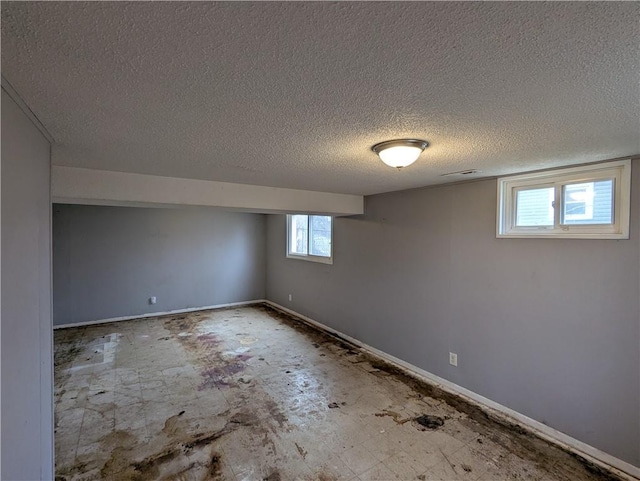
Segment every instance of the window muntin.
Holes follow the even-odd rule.
[[[502,178],[498,179],[498,210],[497,237],[533,237],[602,238],[616,239],[628,238],[631,160],[624,160],[564,169]]]
[[[326,263],[332,263],[332,234],[333,220],[331,216],[309,215],[287,215],[287,257]]]

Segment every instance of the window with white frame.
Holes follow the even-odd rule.
[[[627,160],[609,162],[556,170],[499,178],[498,187],[497,237],[546,237],[624,239],[629,238],[629,224],[631,161]]]
[[[311,215],[297,215],[287,215],[287,257],[332,264],[332,234],[333,220],[331,216]]]

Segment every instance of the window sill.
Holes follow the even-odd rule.
[[[530,231],[526,232],[497,233],[496,238],[528,238],[567,239],[597,239],[620,240],[629,239],[629,233],[590,233],[568,232],[549,231],[535,232]]]
[[[312,256],[306,256],[290,254],[287,254],[286,258],[291,259],[300,260],[305,261],[332,265],[334,260],[330,257]]]

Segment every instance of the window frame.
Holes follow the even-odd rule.
[[[306,214],[299,213],[295,214],[286,214],[286,256],[287,258],[314,262],[326,264],[333,264],[333,247],[334,225],[335,217],[326,215],[314,214]],[[331,219],[331,235],[330,248],[331,255],[328,257],[309,254],[311,246],[311,228],[309,220],[311,216],[330,217]],[[291,229],[292,217],[295,215],[303,215],[307,216],[307,230],[308,234],[307,239],[307,254],[302,254],[291,252]]]
[[[497,185],[497,193],[498,197],[497,208],[496,238],[567,238],[598,239],[629,239],[629,229],[631,176],[631,159],[620,160],[547,171],[537,172],[498,178]],[[564,201],[564,187],[568,185],[606,180],[613,179],[613,187],[612,206],[613,212],[611,224],[563,224]],[[555,199],[553,208],[554,212],[554,226],[516,226],[516,192],[526,189],[554,186]]]

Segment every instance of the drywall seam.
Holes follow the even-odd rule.
[[[163,316],[168,315],[185,313],[215,309],[220,309],[232,307],[244,306],[267,303],[265,299],[259,299],[257,300],[253,300],[230,303],[205,306],[158,312],[135,315],[110,318],[91,321],[63,324],[53,326],[54,330],[60,329],[110,323],[131,320]]]
[[[3,76],[1,76],[1,86],[5,91],[14,101],[23,112],[46,139],[52,144],[55,142],[52,136],[36,115],[16,91],[8,80]]]
[[[2,252],[1,243],[2,236],[1,227],[2,223],[0,218],[0,360],[3,359],[1,350],[2,342],[2,310],[1,306],[2,302],[1,299],[2,287],[1,278],[2,280],[1,269],[1,261],[2,257],[1,252]],[[2,384],[0,379],[0,427],[2,422],[1,416],[2,410]],[[0,450],[0,480],[2,476],[2,455]],[[0,180],[0,215],[2,211],[1,204],[2,195],[1,188],[2,184]],[[0,154],[0,174],[2,171],[2,157]],[[4,77],[2,77],[2,82],[4,85]],[[0,439],[1,441],[1,434]],[[1,369],[0,372],[1,375]]]
[[[396,366],[408,371],[415,376],[444,391],[460,397],[466,401],[478,406],[507,421],[521,426],[531,431],[541,438],[579,455],[591,462],[606,469],[623,478],[631,481],[640,479],[640,468],[637,467],[550,427],[498,403],[465,388],[366,344],[356,339],[297,312],[280,305],[267,299],[264,303],[283,312],[289,314],[322,330],[339,336],[368,352]]]
[[[44,425],[48,428],[48,440],[43,437],[41,442],[44,448],[51,446],[51,451],[43,448],[42,455],[41,478],[45,479],[53,472],[55,476],[55,405],[53,393],[55,388],[54,383],[55,375],[53,358],[41,360],[40,379],[41,388],[48,396],[42,396],[40,421],[41,425],[45,419],[49,421]],[[55,351],[54,338],[52,333],[53,321],[53,214],[51,199],[50,182],[48,196],[49,200],[48,217],[48,234],[49,288],[48,302],[46,307],[50,313],[47,324],[40,323],[41,352],[48,352],[52,358]],[[46,128],[40,129],[39,122],[34,124],[42,131],[44,129],[43,135],[49,140],[49,164],[48,175],[51,180],[51,166],[52,138],[47,136]],[[43,378],[43,371],[48,368],[48,376]],[[39,119],[34,114],[35,121]]]

